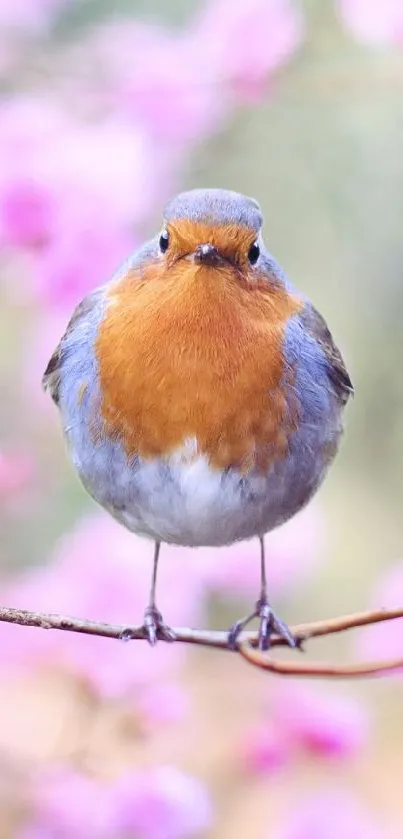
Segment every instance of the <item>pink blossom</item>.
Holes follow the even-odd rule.
[[[53,310],[71,311],[86,294],[110,279],[121,264],[134,249],[135,240],[122,227],[109,222],[104,218],[99,219],[92,213],[86,218],[72,219],[36,261],[34,281],[34,289],[45,305]]]
[[[20,97],[2,105],[0,113],[0,155],[2,162],[0,177],[0,240],[6,245],[31,246],[48,241],[53,234],[55,225],[53,196],[49,179],[46,175],[47,159],[50,151],[56,148],[60,138],[68,134],[69,119],[63,109],[49,100],[32,97]]]
[[[66,766],[56,766],[44,771],[33,783],[33,810],[31,823],[25,826],[20,835],[20,839],[35,837],[57,837],[61,839],[113,839],[118,836],[137,836],[143,839],[189,839],[202,833],[211,826],[212,808],[207,791],[197,779],[171,766],[158,766],[140,771],[136,770],[109,781],[87,776]]]
[[[2,0],[0,4],[0,28],[30,30],[37,32],[50,24],[56,12],[66,4],[67,0],[28,0]]]
[[[140,624],[147,601],[151,576],[153,544],[128,532],[103,513],[87,518],[61,540],[49,565],[27,573],[2,595],[2,602],[22,608],[53,612],[126,625]],[[60,632],[45,633],[35,629],[9,626],[0,635],[0,661],[11,668],[44,663],[69,670],[102,695],[120,695],[156,680],[160,682],[183,661],[185,654],[183,645],[160,644],[153,650],[143,641],[125,642]],[[188,625],[196,619],[201,609],[200,582],[193,574],[189,562],[183,562],[173,549],[168,552],[163,547],[158,592],[158,602],[167,622],[173,625]]]
[[[384,823],[385,819],[383,814],[382,821],[376,817],[362,804],[357,796],[346,790],[333,788],[323,790],[305,798],[302,804],[290,807],[290,815],[285,824],[283,829],[276,833],[276,839],[342,839],[359,839],[388,839],[390,833]]]
[[[357,655],[363,656],[367,659],[382,660],[403,657],[403,618],[391,621],[378,623],[363,629],[357,636],[356,647]],[[371,599],[371,605],[376,609],[383,608],[397,608],[402,606],[403,600],[403,559],[392,565],[375,585],[373,595]],[[403,667],[399,674],[403,674]]]
[[[154,682],[144,688],[142,693],[136,695],[136,710],[142,713],[144,721],[148,721],[153,728],[157,725],[163,725],[182,721],[187,715],[190,709],[190,698],[187,690],[177,682],[165,682]]]
[[[339,0],[339,10],[343,22],[351,31],[356,38],[364,42],[371,44],[403,43],[403,5],[401,0],[383,0],[379,2],[375,0]]]
[[[353,755],[366,744],[368,734],[368,716],[364,707],[352,698],[332,691],[324,691],[317,686],[285,685],[277,688],[271,698],[271,711],[276,721],[276,727],[284,731],[296,747],[316,755],[343,758]]]
[[[0,120],[0,151],[5,164],[0,177],[0,216],[2,237],[6,245],[43,246],[66,234],[72,225],[76,228],[83,219],[84,232],[89,225],[102,227],[133,224],[145,219],[150,211],[157,190],[158,165],[154,160],[149,140],[139,129],[117,118],[90,123],[80,123],[58,108],[52,101],[34,100],[16,101],[2,112]]]
[[[271,597],[291,593],[295,587],[300,587],[317,568],[323,545],[324,528],[319,509],[314,503],[304,510],[285,525],[269,534],[265,537],[268,586]],[[208,587],[215,591],[232,596],[257,597],[259,591],[260,571],[260,549],[259,542],[257,538],[250,541],[239,543],[219,549],[201,548],[195,550],[196,568]]]
[[[51,185],[57,188],[59,197],[64,199],[63,203],[67,208],[67,220],[71,221],[75,213],[81,214],[83,205],[86,212],[97,209],[98,217],[117,223],[134,223],[146,218],[154,204],[155,196],[159,195],[158,180],[159,167],[154,155],[152,145],[145,131],[139,125],[135,126],[117,115],[91,122],[71,124],[67,135],[52,153],[50,149],[45,172]]]
[[[238,755],[246,769],[254,773],[265,774],[272,774],[286,765],[294,755],[294,745],[286,732],[278,726],[276,719],[266,719],[265,722],[246,732],[243,743],[240,748]]]
[[[204,137],[220,125],[226,110],[226,98],[206,60],[201,41],[196,43],[186,29],[178,32],[130,20],[121,20],[113,24],[109,23],[92,32],[83,47],[95,65],[101,67],[103,75],[108,79],[108,88],[116,106],[130,114],[137,124],[141,124],[158,142],[158,156],[162,158],[173,153],[175,161],[180,149]],[[134,54],[137,61],[131,60]]]
[[[15,247],[35,247],[45,244],[50,239],[54,229],[54,220],[56,208],[53,195],[43,189],[40,184],[27,178],[19,180],[17,176],[14,181],[10,181],[3,186],[2,199],[3,235],[8,244]]]
[[[7,501],[11,500],[14,494],[19,492],[29,486],[33,478],[35,468],[33,457],[30,453],[20,451],[10,452],[0,451],[0,501]]]
[[[34,784],[34,811],[31,825],[26,827],[21,837],[30,836],[29,829],[33,830],[33,836],[37,835],[51,838],[56,836],[60,839],[69,839],[73,836],[77,839],[110,839],[114,836],[115,818],[111,792],[108,784],[77,772],[67,767],[61,766],[50,768],[37,778]]]
[[[210,0],[182,31],[172,31],[155,26],[123,19],[115,23],[101,26],[87,37],[81,47],[86,56],[91,55],[91,65],[99,67],[109,97],[116,107],[131,115],[134,120],[144,126],[151,136],[159,141],[159,155],[173,154],[173,165],[180,150],[202,139],[220,128],[230,112],[234,93],[242,99],[260,94],[270,75],[289,58],[296,48],[302,36],[301,17],[289,0],[255,0],[233,4],[230,0]]]
[[[32,98],[16,101],[3,109],[0,116],[0,156],[4,164],[0,174],[0,239],[4,246],[33,249],[37,259],[35,285],[36,291],[47,305],[57,303],[70,308],[92,287],[107,280],[120,261],[132,251],[135,241],[132,230],[146,219],[160,190],[160,178],[162,171],[156,158],[150,140],[140,128],[122,118],[114,117],[103,118],[91,123],[82,123],[70,116],[52,101]]]
[[[260,722],[246,733],[241,751],[246,768],[259,773],[271,773],[302,753],[329,758],[349,758],[365,745],[368,734],[368,718],[365,709],[351,698],[332,692],[324,692],[316,687],[285,684],[271,687],[266,708]]]
[[[230,0],[208,0],[194,26],[195,40],[203,54],[205,64],[214,71],[218,83],[233,90],[238,97],[245,99],[253,98],[261,94],[271,75],[289,59],[300,43],[303,29],[301,16],[296,7],[290,0],[239,0],[235,3]]]
[[[160,766],[144,772],[135,771],[126,775],[116,783],[114,795],[117,814],[116,820],[122,835],[140,836],[144,839],[190,839],[194,836],[202,835],[211,827],[212,817],[211,803],[204,787],[197,780],[172,766]]]

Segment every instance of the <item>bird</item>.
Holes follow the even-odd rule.
[[[262,236],[263,217],[259,202],[245,195],[218,187],[183,191],[165,205],[161,230],[128,258],[111,279],[88,294],[77,306],[43,374],[43,386],[58,408],[70,458],[87,492],[123,526],[155,543],[149,600],[142,623],[144,635],[153,646],[159,639],[174,641],[175,631],[165,622],[157,604],[157,572],[162,544],[190,547],[223,546],[254,538],[260,545],[260,593],[251,612],[228,629],[228,647],[237,648],[242,631],[255,618],[259,619],[258,647],[267,651],[274,633],[280,635],[289,646],[298,647],[297,639],[271,606],[266,585],[265,535],[297,514],[316,493],[337,453],[344,429],[344,409],[354,389],[342,356],[322,315],[302,292],[297,290],[266,246]]]

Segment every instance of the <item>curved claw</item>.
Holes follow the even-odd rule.
[[[233,624],[228,633],[228,645],[232,650],[236,649],[239,636],[243,630],[254,618],[260,618],[260,623],[258,639],[258,648],[263,651],[269,650],[271,637],[274,633],[278,635],[292,648],[302,648],[299,640],[292,634],[287,625],[278,618],[268,602],[264,599],[260,599],[256,604],[254,612]]]
[[[230,650],[236,650],[239,637],[244,628],[249,622],[252,618],[250,615],[248,618],[241,620],[236,621],[230,628],[228,632],[227,644]]]
[[[167,625],[166,625],[160,612],[154,607],[148,607],[144,614],[143,630],[145,635],[151,646],[155,646],[158,640],[162,640],[171,642],[176,640],[176,636],[172,629]]]

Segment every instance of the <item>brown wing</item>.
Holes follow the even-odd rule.
[[[42,378],[42,385],[45,391],[49,393],[56,405],[59,405],[60,380],[63,357],[65,349],[66,341],[78,323],[90,313],[99,300],[102,289],[98,288],[81,301],[76,308],[59,343],[53,353],[49,361]]]
[[[60,343],[58,344],[49,361],[42,378],[42,385],[45,391],[50,393],[49,394],[57,406],[59,403],[60,371],[61,351],[61,344],[64,338],[62,338]]]
[[[317,341],[321,347],[328,362],[328,373],[337,395],[342,403],[346,404],[349,398],[354,392],[354,388],[340,351],[336,345],[325,321],[321,314],[310,304],[305,309],[301,316],[302,321],[309,332]]]

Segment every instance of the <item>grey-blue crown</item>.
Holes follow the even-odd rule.
[[[237,192],[223,189],[196,189],[181,193],[169,201],[165,208],[164,219],[168,222],[178,219],[187,219],[194,222],[209,222],[215,224],[238,224],[249,228],[257,233],[261,228],[263,220],[259,204],[253,199]]]

